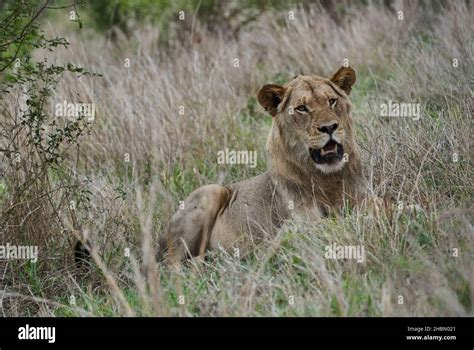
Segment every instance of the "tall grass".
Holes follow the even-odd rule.
[[[397,2],[390,9],[373,4],[361,8],[348,7],[338,24],[318,6],[295,7],[295,20],[288,19],[288,12],[266,11],[234,40],[196,24],[190,43],[174,42],[165,51],[158,46],[160,31],[147,25],[113,42],[89,32],[75,33],[62,24],[50,23],[50,30],[66,36],[72,46],[49,59],[78,63],[104,76],[99,78],[65,76],[50,104],[66,100],[96,103],[97,114],[89,137],[84,137],[74,156],[64,163],[64,170],[74,166],[78,178],[91,191],[72,213],[61,213],[70,230],[59,230],[54,216],[32,216],[24,219],[24,238],[38,244],[40,232],[50,238],[41,245],[39,266],[15,265],[3,307],[9,314],[94,315],[311,316],[430,316],[473,315],[474,289],[471,133],[474,53],[473,43],[472,8],[461,1],[448,4],[439,12],[415,3]],[[197,187],[211,183],[229,183],[262,173],[266,167],[264,147],[271,120],[255,102],[256,90],[267,82],[285,83],[296,73],[329,75],[343,64],[345,58],[359,74],[351,98],[370,191],[402,205],[418,205],[424,210],[408,214],[401,210],[388,217],[382,212],[370,217],[361,212],[349,212],[344,219],[325,219],[320,222],[288,222],[272,240],[256,247],[250,256],[238,258],[226,251],[211,253],[206,261],[195,260],[177,271],[155,264],[155,247],[178,203]],[[227,148],[256,150],[260,159],[257,168],[217,165],[217,151]],[[72,264],[73,231],[93,247],[94,268],[80,277]],[[368,257],[364,263],[325,259],[324,247],[333,243],[340,245],[364,245]],[[380,104],[390,101],[422,104],[422,119],[380,117]],[[404,12],[404,20],[397,19],[398,9]],[[58,260],[47,259],[59,253]]]

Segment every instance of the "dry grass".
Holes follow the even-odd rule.
[[[64,34],[72,47],[49,58],[77,63],[104,75],[100,78],[77,78],[65,76],[52,103],[63,100],[94,102],[98,110],[92,129],[68,163],[76,165],[78,177],[91,192],[89,200],[79,205],[73,214],[63,213],[63,221],[95,246],[93,257],[99,269],[79,279],[71,264],[73,234],[62,233],[53,216],[32,216],[26,219],[25,227],[41,226],[51,239],[41,245],[43,261],[36,266],[17,266],[9,290],[34,296],[32,303],[12,296],[8,301],[10,315],[38,312],[34,305],[47,305],[40,300],[49,299],[47,315],[133,315],[272,316],[390,316],[399,315],[432,316],[473,315],[474,289],[471,133],[473,68],[473,10],[459,2],[450,4],[439,14],[415,4],[406,9],[401,2],[393,7],[404,10],[405,19],[398,22],[396,13],[372,4],[361,9],[349,8],[340,26],[316,7],[296,11],[294,22],[287,19],[287,13],[267,12],[241,34],[237,42],[195,27],[201,40],[186,47],[177,41],[165,52],[156,46],[159,31],[151,26],[135,31],[131,38],[120,37],[114,44],[90,32]],[[177,272],[155,264],[154,248],[178,202],[198,186],[211,183],[227,183],[253,176],[265,170],[264,146],[271,119],[258,107],[254,97],[259,86],[268,82],[283,83],[295,73],[328,75],[337,69],[346,57],[358,73],[358,80],[351,96],[358,125],[357,136],[363,153],[370,190],[379,195],[387,195],[405,204],[419,204],[425,211],[409,215],[397,211],[393,217],[369,217],[357,212],[348,213],[344,220],[326,219],[317,223],[288,223],[272,241],[257,247],[252,256],[240,260],[223,251],[211,255],[208,262],[195,261]],[[217,165],[216,153],[226,148],[258,151],[259,161],[257,168]],[[324,259],[324,246],[329,244],[365,246],[367,257],[365,263]],[[422,119],[380,117],[379,106],[389,100],[422,105]],[[37,231],[24,229],[24,236],[36,243]],[[51,255],[59,251],[62,259],[44,262]],[[77,299],[73,308],[68,305],[71,294]],[[131,258],[123,256],[125,247],[131,250]],[[51,24],[51,32],[66,25]],[[130,68],[124,67],[124,59],[130,58]],[[459,257],[453,257],[453,248],[459,248]],[[454,57],[459,60],[459,67],[451,65]],[[459,161],[453,163],[453,153],[458,153]],[[179,305],[179,296],[184,296],[184,305]],[[130,162],[125,162],[125,154],[130,154]],[[233,67],[237,57],[240,67]]]

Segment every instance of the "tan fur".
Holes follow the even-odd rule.
[[[187,256],[201,256],[208,250],[221,246],[226,249],[237,248],[243,253],[268,235],[272,236],[285,220],[294,217],[315,220],[331,214],[339,216],[344,203],[357,204],[363,199],[364,186],[359,155],[354,140],[350,101],[347,96],[356,80],[355,71],[351,68],[341,67],[330,80],[316,76],[302,75],[297,76],[285,86],[270,84],[261,88],[258,94],[259,103],[274,117],[267,143],[270,160],[268,171],[254,178],[227,186],[211,185],[197,189],[185,200],[184,207],[173,216],[168,231],[161,244],[171,262],[178,263]],[[320,149],[328,143],[329,133],[320,131],[337,124],[331,136],[342,145],[348,161],[334,165],[318,164],[311,158],[310,149]]]

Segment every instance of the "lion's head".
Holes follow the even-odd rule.
[[[274,118],[273,129],[269,139],[272,157],[284,157],[302,172],[307,173],[319,172],[323,175],[341,172],[352,156],[357,157],[353,135],[353,122],[350,112],[351,106],[348,96],[356,79],[355,71],[349,67],[341,67],[330,79],[309,75],[297,75],[285,86],[270,84],[263,86],[258,93],[258,101]]]

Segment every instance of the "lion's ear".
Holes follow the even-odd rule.
[[[352,87],[356,81],[356,75],[355,70],[350,67],[345,67],[343,66],[336,72],[330,80],[346,92],[347,95],[349,95],[351,91]]]
[[[284,87],[278,85],[272,84],[267,84],[262,87],[259,91],[257,97],[259,102],[263,108],[273,116],[277,115],[277,109],[278,105],[282,102],[283,97],[286,90]]]

